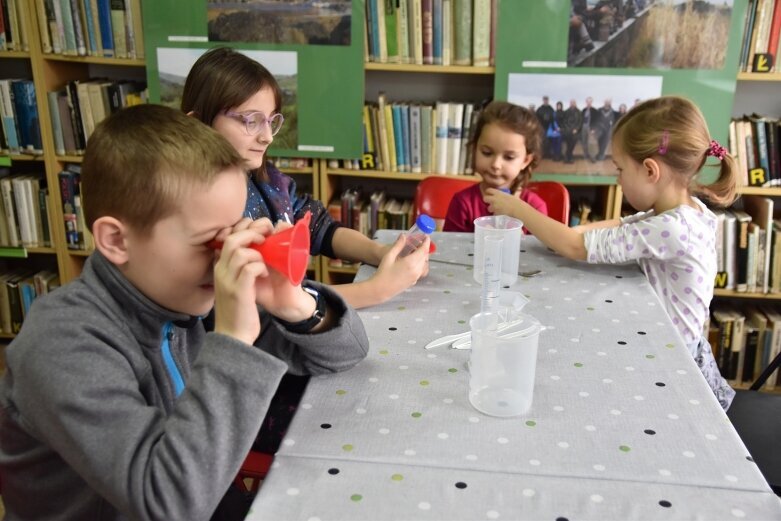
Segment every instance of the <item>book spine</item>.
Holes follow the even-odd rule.
[[[435,107],[436,117],[435,135],[436,137],[435,141],[436,151],[435,155],[436,161],[436,174],[443,174],[447,173],[448,157],[448,149],[447,145],[448,131],[448,111],[449,113],[448,103],[444,102],[437,102]]]
[[[434,62],[433,56],[434,34],[434,23],[433,0],[421,0],[421,11],[422,44],[422,64],[433,64]]]
[[[386,132],[388,143],[388,152],[390,168],[391,171],[399,171],[398,167],[397,158],[395,133],[395,129],[392,106],[389,104],[384,105],[385,116]]]
[[[47,53],[52,53],[52,48],[51,39],[48,28],[45,4],[45,0],[36,0],[37,21],[38,21],[42,52]]]
[[[78,55],[78,45],[76,40],[75,29],[70,2],[69,0],[59,0],[60,8],[60,14],[64,30],[65,44],[63,51],[63,54],[72,55]]]
[[[20,246],[19,230],[16,212],[17,210],[14,201],[13,191],[11,179],[7,178],[3,178],[0,182],[0,192],[2,192],[3,202],[6,216],[6,220],[8,224],[9,242],[11,246],[16,247]]]
[[[20,153],[20,144],[16,121],[13,110],[13,104],[12,93],[10,85],[10,80],[0,80],[0,114],[2,114],[2,123],[8,149],[12,153]]]
[[[472,58],[472,62],[474,66],[488,66],[490,61],[490,47],[491,25],[491,0],[474,0],[473,23]]]
[[[455,51],[452,62],[456,65],[470,65],[472,62],[471,47],[472,49],[472,9],[471,0],[453,0],[453,17],[455,29],[454,39],[455,45]]]
[[[101,41],[104,57],[115,57],[114,46],[114,40],[111,17],[111,9],[110,0],[97,0],[98,14],[98,18],[100,27]]]
[[[432,46],[433,64],[438,65],[442,65],[443,49],[443,0],[433,0],[432,39]]]
[[[115,57],[120,58],[127,58],[126,34],[125,15],[125,4],[124,0],[110,0],[110,6],[111,24],[113,39]]]
[[[84,15],[85,26],[84,31],[87,35],[88,49],[88,54],[91,56],[102,56],[102,53],[98,53],[98,36],[95,31],[95,21],[97,13],[94,13],[92,9],[92,3],[88,0],[79,0],[82,4],[82,8]]]
[[[38,154],[43,154],[40,126],[39,113],[35,96],[35,89],[32,80],[19,80],[12,83],[18,125],[22,132],[23,142],[19,144],[22,145],[27,153]]]
[[[0,50],[8,50],[7,43],[7,31],[6,26],[8,23],[8,17],[7,6],[0,0]]]
[[[63,216],[66,241],[68,249],[80,249],[79,240],[76,223],[75,200],[76,183],[75,178],[76,174],[67,170],[58,173],[63,210]]]
[[[409,106],[410,126],[411,170],[414,173],[422,173],[421,142],[421,107],[418,105]]]
[[[130,7],[132,12],[133,34],[135,39],[134,46],[135,54],[137,59],[145,59],[145,43],[143,33],[143,24],[141,0],[129,0]]]
[[[51,236],[50,221],[50,216],[48,200],[48,189],[41,187],[38,191],[38,205],[40,212],[41,232],[42,242],[45,247],[51,247],[53,244]]]
[[[401,117],[401,107],[397,104],[392,104],[392,116],[394,139],[396,154],[396,159],[397,171],[402,172],[407,171],[407,166],[405,163],[403,129],[403,125]]]
[[[407,4],[407,0],[397,0],[398,9],[397,12],[397,21],[398,33],[397,38],[401,63],[411,63],[412,61],[410,57],[409,34],[410,29],[408,21]]]
[[[22,305],[19,290],[19,282],[18,278],[12,278],[7,281],[7,293],[8,297],[11,321],[11,332],[15,334],[21,330],[23,320]]]
[[[382,0],[385,11],[384,16],[385,26],[387,60],[391,63],[399,63],[401,60],[399,54],[398,37],[396,0]]]
[[[60,119],[60,115],[58,101],[58,95],[57,91],[47,92],[47,100],[49,108],[50,120],[55,143],[55,153],[58,155],[65,155],[65,149],[62,126]]]

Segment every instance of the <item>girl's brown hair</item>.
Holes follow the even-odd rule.
[[[493,101],[482,110],[478,119],[471,139],[468,144],[473,150],[473,161],[476,154],[476,147],[484,127],[489,124],[496,124],[508,130],[521,135],[524,137],[527,154],[531,155],[532,159],[513,182],[510,188],[513,193],[526,186],[529,182],[534,168],[538,165],[542,155],[543,129],[536,116],[531,110],[505,101]]]
[[[687,99],[675,96],[664,96],[643,102],[634,107],[619,119],[613,130],[613,141],[633,160],[639,163],[651,157],[663,162],[681,177],[681,181],[694,194],[701,194],[716,206],[730,206],[737,197],[737,170],[735,160],[728,152],[721,150],[723,154],[719,167],[719,177],[715,182],[705,185],[698,182],[697,175],[705,164],[708,155],[712,155],[712,140],[703,114],[695,104]]]
[[[261,89],[268,87],[272,89],[275,101],[275,114],[282,110],[282,95],[281,90],[275,78],[264,66],[248,57],[228,47],[215,47],[206,52],[195,62],[186,79],[182,96],[181,110],[187,114],[191,113],[200,120],[210,126],[218,115],[223,111],[237,107]],[[266,180],[265,162],[254,174],[261,180]]]

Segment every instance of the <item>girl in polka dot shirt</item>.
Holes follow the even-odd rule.
[[[527,228],[544,243],[565,257],[595,263],[621,264],[635,262],[639,264],[685,342],[721,405],[726,411],[735,394],[720,374],[703,329],[708,317],[716,270],[716,217],[694,194],[703,194],[713,205],[728,206],[736,199],[736,170],[733,158],[710,135],[703,114],[691,101],[679,97],[667,96],[646,101],[633,108],[613,128],[612,157],[618,171],[618,181],[627,200],[639,213],[621,219],[598,222],[574,228],[570,228],[537,212],[530,206],[497,190],[488,189],[485,200],[494,214],[507,214],[521,219]],[[719,160],[719,176],[713,184],[705,185],[698,183],[697,176],[709,156]]]

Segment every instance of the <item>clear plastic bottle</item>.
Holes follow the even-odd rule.
[[[426,237],[434,231],[436,227],[435,221],[429,216],[421,213],[417,218],[415,223],[406,234],[406,243],[399,255],[400,258],[408,255],[414,251],[425,241]]]

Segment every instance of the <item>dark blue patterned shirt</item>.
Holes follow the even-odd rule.
[[[342,225],[333,219],[320,201],[315,199],[310,194],[296,195],[296,183],[293,178],[280,172],[272,163],[266,162],[267,182],[259,181],[251,173],[248,177],[248,196],[244,216],[256,220],[262,217],[269,218],[274,225],[281,220],[293,224],[303,217],[307,211],[311,211],[312,215],[310,223],[310,255],[322,254],[335,259],[332,244],[332,240],[335,230]]]

